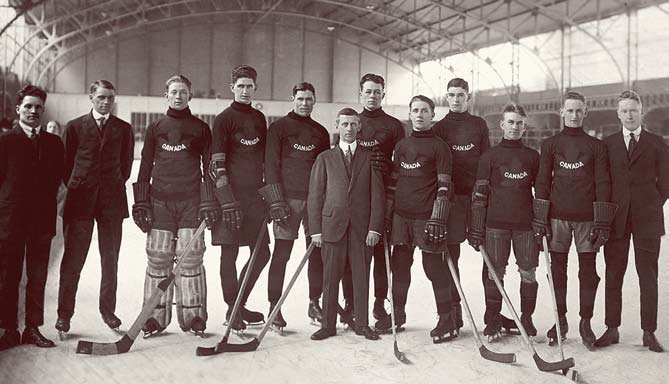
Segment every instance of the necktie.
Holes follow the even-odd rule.
[[[101,135],[102,133],[103,127],[104,121],[105,123],[105,118],[103,117],[99,117],[101,118],[97,119],[98,124],[98,128],[99,128]]]
[[[634,133],[630,133],[630,138],[628,148],[628,155],[631,159],[631,157],[635,148],[637,144],[637,140],[635,137]]]
[[[345,154],[346,165],[349,172],[350,174],[351,169],[352,157],[352,153],[350,145],[349,145]]]
[[[32,128],[29,138],[31,141],[31,143],[36,151],[38,148],[38,138],[37,133],[35,128]]]

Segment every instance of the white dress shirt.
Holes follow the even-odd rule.
[[[637,142],[638,143],[642,130],[641,126],[636,129],[637,130],[631,131],[627,130],[629,129],[623,128],[623,135],[626,148],[629,150],[629,143],[631,138],[630,133],[634,133],[635,138]]]

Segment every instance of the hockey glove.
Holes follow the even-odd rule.
[[[469,243],[476,251],[480,251],[480,246],[484,244],[485,240],[485,223],[487,211],[487,205],[489,190],[489,180],[477,180],[472,197],[471,220],[470,226],[467,237]]]
[[[610,227],[617,209],[617,205],[612,203],[604,202],[593,202],[594,214],[594,221],[589,235],[589,239],[593,244],[596,249],[598,249],[608,241],[610,234]]]
[[[539,246],[539,249],[543,251],[543,242],[542,238],[545,236],[547,241],[550,241],[552,237],[552,232],[549,217],[550,201],[548,200],[534,198],[533,201],[533,209],[534,217],[532,221],[532,227],[535,240]]]
[[[150,184],[147,182],[137,182],[133,184],[133,193],[135,202],[132,207],[132,214],[133,220],[142,232],[146,233],[150,231],[153,223],[152,208],[150,201]]]
[[[389,173],[391,169],[391,165],[385,154],[381,150],[378,146],[374,146],[371,155],[371,164],[373,168],[378,171],[384,176]]]
[[[428,219],[424,230],[427,236],[427,241],[430,243],[439,243],[446,240],[447,232],[447,221],[450,205],[450,203],[448,199],[438,197],[434,202],[432,214],[430,219]]]
[[[214,191],[214,194],[220,205],[221,213],[221,218],[224,226],[229,230],[235,231],[241,228],[242,224],[242,214],[241,205],[235,198],[229,184],[221,187],[217,187]]]
[[[258,190],[260,194],[269,205],[269,217],[280,225],[285,225],[288,223],[288,219],[290,215],[290,210],[283,197],[281,186],[277,183],[269,184],[263,187]]]
[[[218,202],[217,202],[215,197],[214,197],[211,184],[205,181],[201,183],[200,190],[200,202],[198,210],[198,220],[205,220],[207,228],[211,230],[213,224],[219,220],[221,214]]]

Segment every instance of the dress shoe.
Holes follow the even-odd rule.
[[[660,353],[664,351],[663,347],[656,338],[654,334],[654,332],[644,331],[642,339],[643,342],[643,346],[645,346],[649,347],[649,350]]]
[[[54,342],[48,339],[42,335],[37,327],[28,327],[24,329],[21,341],[22,344],[32,344],[38,347],[43,348],[48,348],[55,347]]]
[[[317,331],[311,335],[311,339],[316,341],[325,339],[336,335],[336,330],[333,329],[331,330],[324,328],[322,328]]]
[[[66,333],[69,332],[70,328],[70,319],[67,319],[59,317],[56,322],[55,324],[55,328],[60,332]]]
[[[596,341],[594,344],[595,347],[600,348],[608,346],[612,344],[619,344],[619,333],[617,327],[608,327],[604,334],[598,339]]]
[[[5,329],[2,337],[0,337],[0,351],[12,348],[20,344],[20,335],[17,329]]]
[[[368,326],[366,324],[365,326],[361,326],[357,327],[355,331],[356,335],[364,336],[367,340],[379,340],[380,338],[378,334]]]
[[[114,329],[115,329],[119,328],[122,323],[120,319],[113,313],[109,314],[102,314],[102,318],[109,328]]]

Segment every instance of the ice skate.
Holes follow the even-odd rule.
[[[345,330],[349,330],[350,329],[355,330],[355,324],[354,313],[353,308],[350,301],[346,301],[344,309],[338,304],[338,312],[340,321],[343,325]]]
[[[554,325],[547,333],[547,337],[549,341],[549,346],[554,346],[558,345],[557,334],[556,326]],[[566,340],[566,335],[568,331],[568,324],[565,316],[561,316],[559,319],[560,323],[561,333],[561,339],[562,341]]]
[[[579,325],[579,333],[582,339],[583,344],[591,351],[593,351],[597,348],[595,348],[596,337],[594,333],[591,328],[590,319],[581,318]]]
[[[453,311],[448,313],[443,314],[439,314],[439,319],[437,324],[435,328],[430,331],[430,335],[433,339],[433,343],[437,344],[450,341],[458,337],[459,333],[456,324]]]
[[[520,331],[518,327],[514,321],[500,314],[499,316],[500,318],[501,326],[505,334],[510,335],[520,335]]]
[[[246,329],[246,325],[242,319],[240,317],[238,313],[236,317],[235,315],[235,321],[232,323],[231,328],[238,336],[243,337],[244,331]],[[232,309],[231,307],[227,309],[226,316],[226,320],[224,324],[225,326],[229,326],[230,318],[232,314]]]
[[[537,330],[533,323],[532,316],[527,314],[522,314],[521,317],[521,323],[527,334],[531,337],[535,337],[537,334]]]
[[[119,328],[122,323],[121,321],[115,314],[111,313],[112,314],[102,314],[102,318],[104,322],[109,328],[118,333],[120,333],[121,332]]]
[[[388,334],[392,333],[392,322],[391,315],[387,314],[386,316],[380,319],[376,322],[374,327],[375,331],[379,334]],[[406,322],[406,313],[403,308],[396,307],[395,312],[396,332],[401,332],[405,330],[403,326]]]
[[[200,337],[204,337],[204,332],[206,328],[206,322],[201,317],[197,316],[196,315],[191,322],[190,331],[194,333],[196,336]]]
[[[162,332],[165,328],[161,326],[155,318],[149,318],[145,323],[143,327],[142,328],[143,334],[143,338],[146,339],[152,336]]]
[[[384,303],[385,301],[384,299],[376,298],[374,303],[373,310],[373,315],[374,319],[378,321],[385,317],[389,315],[385,309]]]
[[[243,321],[248,325],[254,326],[255,325],[261,325],[265,323],[264,315],[260,312],[253,311],[249,310],[245,307],[241,307],[241,316]]]
[[[284,329],[287,325],[287,323],[283,317],[281,311],[282,310],[279,310],[274,318],[270,327],[273,331],[277,332],[280,336],[285,336]],[[271,303],[269,313],[271,314],[275,307],[276,303]]]
[[[55,327],[57,329],[60,341],[64,341],[67,337],[67,333],[69,332],[70,328],[70,321],[69,319],[61,318],[59,317],[56,322]]]
[[[314,299],[316,300],[310,300],[309,306],[308,309],[308,316],[311,320],[311,325],[315,325],[320,327],[322,320],[322,310],[319,303],[318,299]]]
[[[491,319],[486,325],[483,331],[483,334],[488,337],[488,342],[491,343],[497,341],[502,337],[502,333],[503,323],[501,319],[502,316],[498,314]]]

